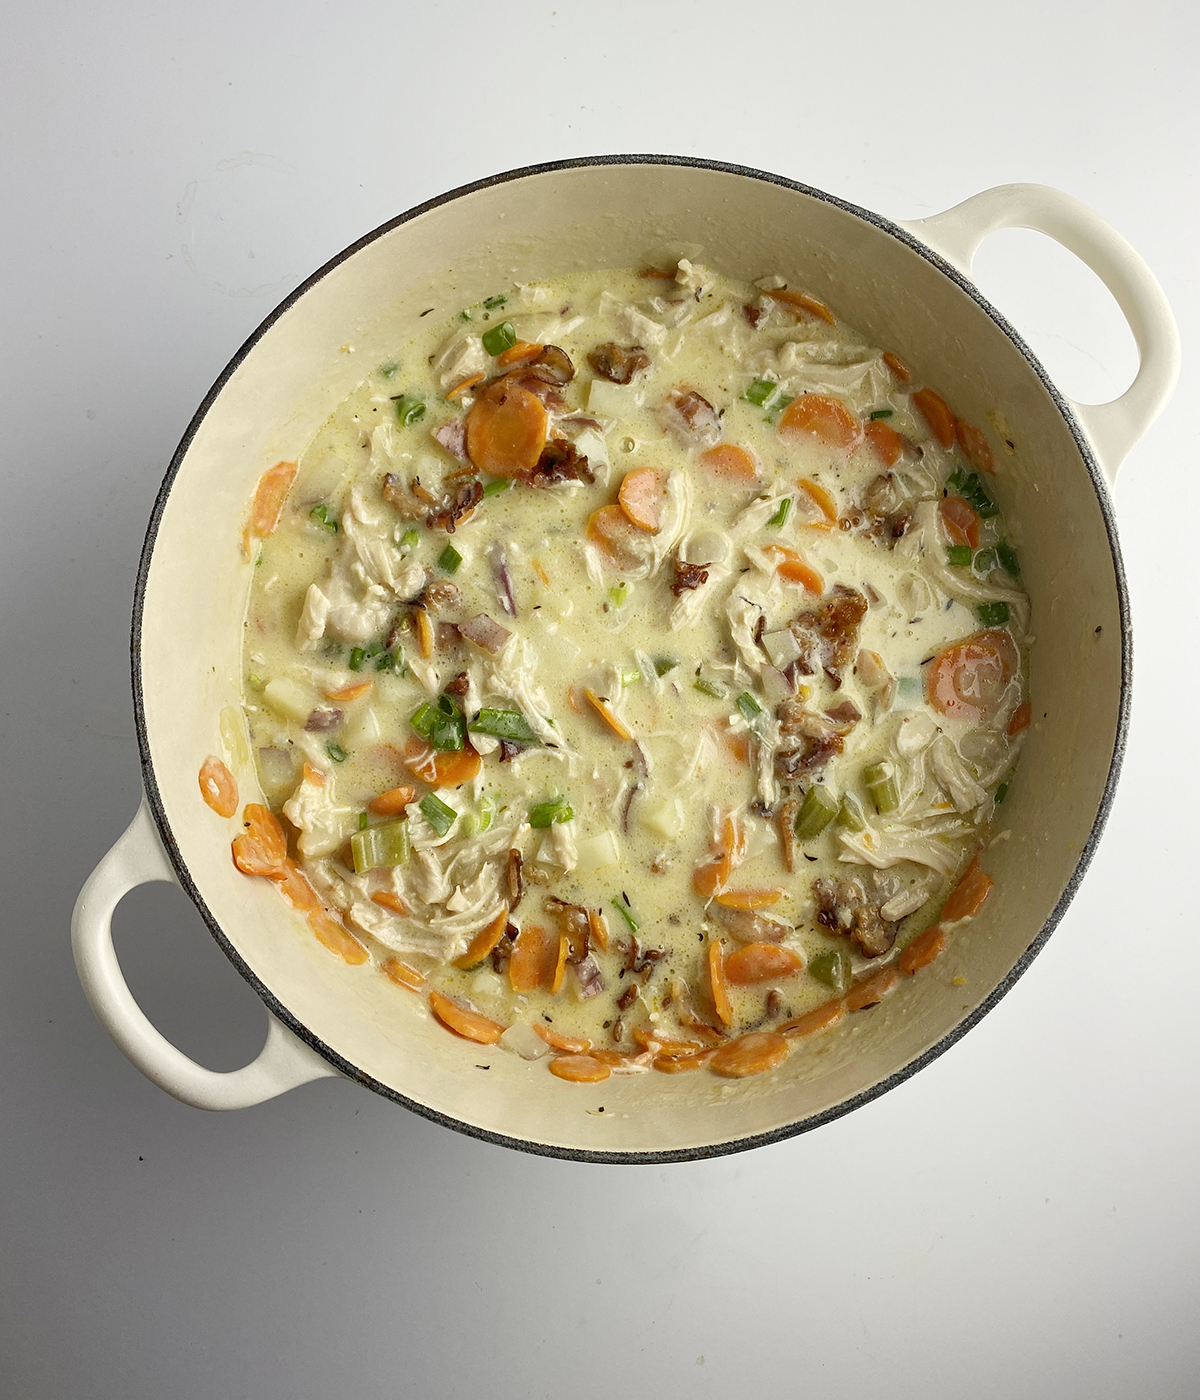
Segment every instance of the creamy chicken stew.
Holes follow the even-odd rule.
[[[255,566],[245,626],[244,713],[222,717],[227,750],[251,746],[266,803],[247,804],[232,850],[241,871],[275,881],[327,948],[418,993],[450,1031],[548,1063],[560,1078],[592,1083],[615,1071],[708,1069],[735,1077],[774,1068],[799,1041],[870,1005],[941,952],[957,924],[977,912],[992,884],[978,863],[1031,719],[1024,677],[1030,615],[1014,541],[998,506],[992,431],[965,422],[894,355],[868,345],[821,302],[774,276],[740,285],[684,258],[676,267],[597,273],[509,289],[478,305],[427,313],[328,420],[296,463],[279,463],[260,480],[245,538]],[[210,756],[200,786],[213,809],[233,817],[239,799],[226,763]]]

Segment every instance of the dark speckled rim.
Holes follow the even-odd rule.
[[[163,845],[179,880],[222,950],[276,1018],[344,1075],[432,1121],[478,1139],[546,1157],[597,1163],[659,1164],[715,1158],[790,1138],[832,1121],[886,1093],[938,1058],[981,1020],[1004,997],[1042,949],[1065,912],[1093,858],[1112,805],[1126,744],[1131,700],[1132,642],[1128,595],[1111,500],[1101,472],[1079,423],[1035,356],[1007,320],[987,302],[969,279],[896,224],[874,213],[796,181],[739,165],[687,157],[656,155],[608,155],[552,162],[512,170],[463,186],[413,208],[365,235],[312,274],[270,313],[236,353],[206,395],[177,447],[154,503],[140,559],[133,606],[131,637],[132,684],[137,734],[145,790]],[[1122,634],[1121,687],[1116,735],[1107,778],[1094,823],[1069,880],[1052,913],[1009,973],[985,1000],[934,1045],[877,1084],[827,1110],[768,1132],[701,1147],[659,1152],[606,1152],[549,1145],[485,1130],[435,1110],[377,1081],[310,1032],[253,972],[222,931],[193,880],[168,822],[151,759],[142,686],[141,643],[145,590],[159,526],[175,477],[201,424],[232,374],[275,322],[315,284],[371,242],[428,211],[477,191],[543,174],[588,167],[658,165],[711,170],[783,187],[838,208],[898,240],[937,268],[971,298],[1021,354],[1064,418],[1089,476],[1106,529],[1116,582]]]

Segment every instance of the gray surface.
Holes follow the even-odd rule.
[[[444,1132],[350,1085],[325,1081],[254,1110],[218,1117],[182,1107],[140,1079],[95,1024],[74,979],[66,932],[76,890],[132,814],[139,794],[125,643],[143,523],[174,445],[213,377],[274,302],[322,260],[393,213],[462,181],[535,160],[615,149],[676,151],[763,165],[897,217],[922,216],[989,184],[1024,178],[1063,186],[1111,218],[1152,263],[1179,313],[1187,350],[1196,321],[1194,6],[1097,4],[1080,30],[1077,7],[865,4],[827,12],[764,2],[738,13],[732,38],[718,6],[533,7],[118,4],[40,6],[8,19],[0,92],[3,173],[2,582],[4,961],[0,1016],[6,1062],[0,1145],[0,1392],[32,1400],[421,1395],[612,1396],[623,1377],[660,1396],[789,1393],[939,1397],[1194,1395],[1197,1361],[1197,920],[1188,872],[1196,850],[1194,525],[1198,512],[1190,368],[1172,407],[1129,461],[1116,495],[1138,631],[1135,717],[1124,782],[1093,872],[1046,951],[1008,999],[950,1054],[887,1097],[808,1137],[726,1161],[671,1168],[584,1167],[529,1158]],[[181,1048],[217,1069],[240,1065],[260,1046],[264,1014],[177,891],[135,891],[118,911],[118,946],[134,992]],[[1128,334],[1092,277],[1033,234],[991,239],[976,268],[985,289],[1030,337],[1066,391],[1100,399],[1120,390],[1135,364]]]

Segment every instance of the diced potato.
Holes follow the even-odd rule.
[[[314,694],[296,681],[286,678],[277,678],[270,681],[263,690],[263,698],[269,707],[282,718],[303,725],[308,719],[316,703]]]
[[[609,830],[597,835],[581,839],[577,844],[577,871],[584,873],[618,863],[620,858],[619,846],[615,834]]]
[[[596,413],[606,417],[624,419],[634,412],[637,406],[636,396],[627,388],[598,377],[593,379],[589,387],[587,408],[589,412]]]
[[[762,644],[775,667],[781,671],[800,656],[801,649],[793,633],[787,628],[762,633]]]
[[[651,832],[665,840],[675,840],[683,833],[685,822],[683,802],[679,798],[664,797],[657,799],[651,799],[640,805],[639,818],[641,825]]]

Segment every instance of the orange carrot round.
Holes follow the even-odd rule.
[[[846,1016],[845,1008],[840,999],[835,999],[822,1004],[809,1012],[786,1021],[777,1028],[779,1033],[789,1038],[802,1038],[819,1032],[839,1023]]]
[[[533,471],[546,443],[548,424],[546,409],[534,394],[505,379],[498,382],[479,396],[468,415],[466,443],[469,459],[478,469],[494,477],[521,477]]]
[[[426,981],[425,977],[415,968],[395,957],[388,957],[381,964],[381,971],[391,980],[397,984],[410,990],[418,990]]]
[[[246,804],[243,815],[245,832],[232,840],[233,861],[243,873],[265,876],[274,880],[283,880],[283,866],[287,850],[286,838],[278,819],[266,808],[259,804]]]
[[[544,348],[542,344],[523,341],[518,341],[496,357],[496,366],[506,369],[513,366],[522,365],[537,358],[542,352]]]
[[[721,443],[700,453],[699,461],[704,467],[719,479],[733,485],[749,487],[757,484],[759,480],[759,464],[751,452],[738,445]]]
[[[776,558],[776,572],[785,581],[800,584],[809,592],[820,595],[824,590],[823,580],[820,574],[795,551],[785,546],[772,544],[767,546],[764,552]]]
[[[841,401],[830,396],[812,393],[799,395],[785,410],[779,419],[779,433],[786,438],[815,438],[839,450],[848,451],[857,445],[862,436],[862,426]]]
[[[370,958],[367,949],[354,937],[340,920],[323,907],[308,911],[307,919],[311,929],[318,941],[328,950],[341,958],[350,965],[361,965]]]
[[[409,786],[400,786],[387,791],[370,800],[367,805],[370,812],[376,815],[387,816],[400,816],[415,799],[416,793],[415,789]]]
[[[947,899],[942,914],[943,922],[951,922],[975,916],[982,907],[994,885],[993,879],[979,868],[977,856],[971,863]]]
[[[994,474],[995,464],[991,447],[981,429],[959,418],[954,426],[958,443],[968,461],[976,470]]]
[[[1029,727],[1032,719],[1032,707],[1030,701],[1026,700],[1019,705],[1008,724],[1006,732],[1009,738],[1015,737]]]
[[[503,1026],[478,1012],[464,1007],[435,990],[429,993],[429,1004],[431,1010],[440,1023],[457,1035],[481,1044],[495,1044],[505,1031]]]
[[[663,1073],[673,1074],[689,1072],[702,1068],[710,1061],[716,1051],[710,1049],[701,1049],[683,1054],[658,1053],[652,1061],[652,1068]]]
[[[566,1054],[584,1054],[591,1050],[591,1042],[587,1038],[567,1036],[542,1023],[533,1023],[533,1030],[551,1048]]]
[[[771,906],[779,902],[785,891],[779,888],[748,888],[737,890],[724,890],[716,895],[716,903],[730,908],[742,910],[753,910]]]
[[[903,973],[910,976],[936,959],[945,949],[947,940],[944,928],[939,924],[935,924],[918,935],[905,947],[898,960],[898,966]]]
[[[506,904],[492,920],[474,935],[463,954],[454,960],[455,966],[466,969],[478,966],[500,942],[508,922],[508,908]]]
[[[839,512],[835,499],[829,491],[811,478],[800,478],[797,484],[822,513],[823,521],[805,522],[810,528],[831,529],[838,524]]]
[[[864,424],[864,436],[884,466],[891,467],[900,457],[903,450],[903,439],[890,425],[881,420],[872,420]]]
[[[477,751],[469,747],[456,751],[437,751],[414,736],[410,736],[406,743],[404,758],[405,764],[414,775],[430,785],[437,787],[456,787],[473,779],[480,772],[482,761]]]
[[[596,1083],[607,1079],[611,1073],[609,1065],[595,1056],[583,1054],[577,1055],[558,1055],[551,1060],[549,1066],[550,1072],[559,1078],[571,1083]]]
[[[847,1011],[853,1012],[866,1009],[877,1004],[894,988],[899,979],[899,972],[894,967],[887,967],[863,981],[855,985],[845,997],[844,1002]]]
[[[221,759],[211,755],[206,758],[199,771],[199,786],[204,801],[218,815],[225,818],[231,817],[236,813],[238,802],[238,790],[235,778]]]
[[[411,915],[411,907],[403,897],[391,891],[381,890],[370,894],[371,901],[391,912],[404,916]]]
[[[828,306],[815,297],[799,291],[784,288],[767,291],[767,295],[774,300],[794,310],[807,313],[831,325],[837,324],[834,315]]]
[[[911,375],[908,366],[897,356],[891,351],[882,353],[882,361],[900,382],[909,382]]]
[[[977,720],[999,703],[1020,661],[1015,644],[1005,631],[991,630],[976,634],[945,649],[936,655],[926,671],[926,689],[929,703],[942,714],[953,719]]]
[[[794,951],[772,943],[750,943],[739,948],[725,960],[724,969],[726,980],[732,985],[752,985],[760,982],[793,976],[803,969],[803,961]]]
[[[607,564],[618,570],[634,569],[640,562],[640,556],[637,550],[636,539],[644,534],[631,521],[619,505],[611,504],[599,508],[590,515],[586,531],[587,539],[599,549]]]
[[[956,418],[946,401],[929,388],[922,388],[912,394],[912,401],[922,415],[938,441],[944,447],[949,447],[954,444],[956,436]]]
[[[297,463],[281,461],[263,473],[257,484],[252,508],[250,527],[253,534],[259,537],[269,536],[277,526],[284,503],[297,471]]]
[[[755,1032],[740,1037],[723,1046],[714,1053],[709,1065],[713,1072],[724,1077],[740,1078],[758,1074],[776,1067],[786,1059],[790,1049],[788,1040],[776,1032]]]
[[[723,945],[719,939],[714,939],[709,946],[707,958],[711,993],[716,1015],[723,1025],[732,1026],[733,1018],[732,1008],[729,1000],[724,969]]]
[[[522,929],[514,943],[508,966],[509,981],[513,992],[530,992],[549,985],[554,973],[558,950],[557,943],[552,942],[546,930],[538,925],[530,925]]]
[[[633,525],[647,533],[655,533],[660,529],[661,510],[665,492],[665,475],[654,467],[641,467],[626,473],[618,493],[618,504]]]
[[[954,544],[969,545],[973,550],[978,547],[980,539],[980,517],[962,496],[949,496],[941,499],[938,505],[939,514],[948,535]]]

